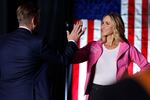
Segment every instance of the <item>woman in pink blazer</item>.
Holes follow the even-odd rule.
[[[73,63],[80,63],[86,61],[88,61],[87,72],[87,74],[85,86],[85,94],[89,94],[89,100],[99,100],[100,95],[101,95],[102,91],[105,91],[104,88],[109,86],[113,84],[122,78],[124,74],[127,74],[127,70],[130,63],[133,62],[137,64],[141,69],[141,71],[150,68],[150,65],[146,59],[134,46],[130,44],[126,38],[124,33],[125,31],[124,23],[122,19],[118,14],[114,13],[110,13],[106,15],[103,18],[101,25],[101,39],[97,41],[94,41],[89,43],[84,47],[79,49],[74,56],[73,61]]]

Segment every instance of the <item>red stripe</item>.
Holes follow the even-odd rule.
[[[128,39],[133,46],[134,44],[134,22],[135,8],[135,1],[133,0],[129,0],[128,7]]]
[[[72,67],[72,91],[71,89],[72,93],[72,100],[78,100],[78,92],[79,78],[79,64],[73,64]],[[77,44],[78,44],[78,47],[80,47],[80,39]],[[75,23],[79,20],[75,20],[74,23]]]
[[[147,52],[148,46],[148,0],[142,0],[142,38],[141,43],[142,41],[142,47],[141,51],[143,55],[147,58],[148,50]]]
[[[88,33],[87,37],[88,35],[87,39],[88,37],[87,43],[88,43],[92,41],[93,41],[94,37],[94,20],[88,20]],[[88,95],[86,95],[85,100],[88,100]]]
[[[94,33],[94,20],[88,20],[88,42],[89,42],[93,41],[94,37],[93,39]]]
[[[79,64],[73,64],[72,71],[72,100],[78,100],[78,85],[79,81],[78,83],[79,79]]]
[[[132,61],[129,65],[128,70],[128,74],[129,76],[133,75],[133,63]]]
[[[134,23],[135,9],[135,0],[129,0],[128,3],[128,39],[131,44],[134,45]],[[129,64],[131,65],[128,67],[128,71],[130,75],[131,74],[133,73],[133,64]]]

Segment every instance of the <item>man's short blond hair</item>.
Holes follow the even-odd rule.
[[[19,24],[28,24],[34,16],[35,19],[36,18],[40,19],[39,18],[39,10],[37,6],[31,3],[24,3],[22,4],[18,7],[16,11],[17,17]]]

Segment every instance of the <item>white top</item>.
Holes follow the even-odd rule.
[[[103,46],[102,44],[103,50],[103,52],[101,56],[98,60],[96,66],[95,74],[93,82],[95,84],[104,85],[108,85],[112,84],[116,82],[116,78],[117,64],[116,66],[117,55],[119,50],[120,44],[115,48],[110,50],[110,49],[105,48],[104,44]]]

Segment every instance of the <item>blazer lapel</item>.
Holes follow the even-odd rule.
[[[100,45],[102,45],[101,41],[97,41],[94,45],[91,46],[91,52],[90,59],[88,63],[91,70],[92,67],[97,61],[102,53],[102,46]]]
[[[125,42],[120,42],[120,47],[119,52],[117,58],[118,60],[124,52],[129,49],[129,45]]]

